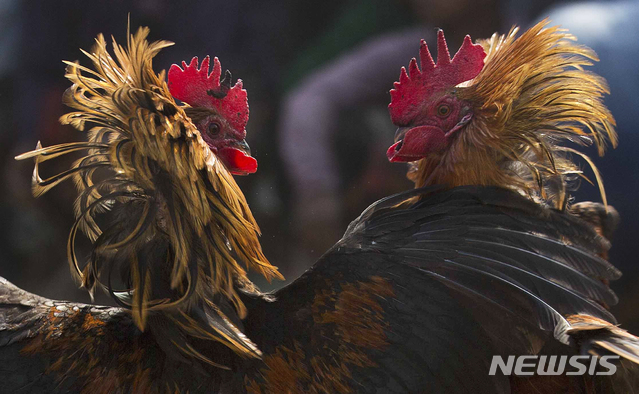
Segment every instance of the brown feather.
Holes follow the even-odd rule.
[[[419,187],[431,184],[444,184],[452,187],[462,185],[494,185],[518,190],[534,198],[540,198],[561,209],[567,202],[566,182],[582,173],[569,154],[576,152],[558,144],[565,140],[582,145],[595,144],[599,154],[603,155],[607,139],[616,147],[617,137],[614,129],[615,121],[601,99],[609,91],[603,78],[582,69],[597,59],[596,54],[588,48],[574,44],[575,38],[558,27],[547,27],[549,21],[542,21],[519,37],[515,27],[505,36],[495,35],[482,43],[487,53],[484,69],[473,80],[458,86],[458,97],[473,104],[474,118],[463,132],[459,134],[443,157],[425,158],[419,162],[417,173],[411,175]],[[587,159],[596,176],[605,203],[605,195],[602,182],[593,164]]]
[[[243,194],[229,172],[211,151],[182,107],[178,106],[167,88],[164,72],[155,75],[151,60],[161,49],[173,44],[167,41],[147,42],[148,28],[142,28],[128,37],[126,49],[113,41],[114,58],[108,53],[105,38],[99,34],[92,52],[84,52],[93,63],[94,70],[69,62],[66,76],[74,85],[64,94],[64,103],[76,110],[61,117],[61,122],[87,132],[88,142],[39,148],[17,159],[35,158],[34,193],[39,196],[66,178],[73,178],[79,191],[75,204],[76,221],[69,235],[68,254],[73,275],[92,293],[97,286],[116,294],[110,279],[111,261],[122,258],[129,267],[125,279],[129,286],[118,300],[131,309],[136,324],[144,330],[149,312],[164,311],[170,315],[185,315],[195,304],[207,303],[212,296],[221,296],[232,304],[239,319],[246,315],[246,309],[237,292],[238,287],[255,292],[243,266],[257,271],[268,279],[282,277],[263,255],[258,238],[259,230]],[[226,331],[197,326],[193,319],[179,319],[185,333],[200,333],[199,337],[220,341],[242,355],[259,357],[259,350],[220,312]],[[70,170],[44,181],[38,176],[38,163],[80,149],[86,149],[88,154],[76,162]],[[79,228],[95,243],[92,258],[83,268],[75,254],[75,238]],[[167,255],[153,262],[143,254],[150,242],[166,239]],[[122,219],[106,229],[99,226],[96,219],[101,213],[113,211],[116,207],[123,207]],[[108,174],[95,174],[98,167],[108,169]],[[163,280],[167,283],[166,289],[157,289]]]

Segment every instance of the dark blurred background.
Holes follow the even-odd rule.
[[[58,186],[42,198],[34,199],[30,191],[32,163],[14,161],[14,155],[33,149],[38,139],[45,146],[84,138],[82,134],[57,122],[66,110],[61,103],[61,95],[68,86],[61,60],[86,60],[78,48],[90,49],[98,32],[124,43],[129,13],[132,27],[150,26],[152,40],[165,39],[177,43],[160,54],[154,64],[157,71],[195,56],[215,55],[248,88],[251,113],[247,139],[259,164],[258,173],[238,180],[263,231],[262,242],[266,255],[290,281],[296,278],[339,238],[347,226],[365,207],[381,197],[413,187],[405,178],[405,166],[388,164],[384,154],[395,133],[387,112],[388,94],[402,66],[418,53],[420,37],[434,45],[435,28],[443,28],[453,54],[466,33],[475,38],[487,38],[495,31],[506,32],[514,23],[526,28],[547,15],[576,34],[581,42],[594,48],[603,60],[593,68],[610,81],[612,94],[607,101],[618,121],[621,146],[597,162],[602,170],[610,203],[619,210],[623,218],[610,257],[626,276],[612,285],[622,300],[614,310],[623,326],[639,334],[639,314],[634,307],[639,300],[639,241],[639,209],[636,201],[639,194],[639,158],[633,150],[639,144],[637,107],[639,47],[639,2],[556,3],[552,1],[514,0],[340,0],[311,1],[277,0],[255,1],[242,0],[174,2],[168,0],[27,2],[15,0],[0,0],[0,158],[2,165],[0,203],[0,274],[19,286],[44,296],[88,302],[88,295],[71,280],[66,259],[66,237],[73,221],[72,203],[76,193],[71,182]],[[578,198],[599,201],[596,189],[585,184]],[[70,163],[60,160],[44,167],[45,175],[62,170]],[[274,289],[285,283],[264,283],[256,280],[263,289]]]

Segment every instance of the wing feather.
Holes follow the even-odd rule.
[[[466,300],[469,308],[477,310],[476,317],[488,332],[500,332],[492,338],[497,343],[504,340],[504,345],[513,346],[517,334],[507,331],[496,322],[509,321],[510,330],[528,332],[540,329],[566,345],[574,342],[573,323],[566,318],[573,315],[588,316],[613,327],[616,321],[606,307],[617,303],[617,297],[607,285],[607,281],[617,279],[621,272],[600,256],[610,245],[588,224],[573,216],[535,203],[515,192],[494,187],[464,186],[446,190],[437,187],[419,189],[390,197],[373,205],[351,224],[344,237],[325,258],[330,259],[331,254],[351,253],[355,250],[379,253],[398,264],[413,267],[446,285],[454,295]],[[591,347],[613,348],[629,360],[636,338],[630,335],[629,345],[622,346],[619,337],[611,337],[602,345],[592,341]]]

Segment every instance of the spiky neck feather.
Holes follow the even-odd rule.
[[[130,309],[137,325],[144,330],[150,317],[172,322],[181,334],[171,335],[173,343],[167,344],[204,361],[209,361],[192,347],[188,337],[220,341],[242,356],[259,357],[260,351],[239,331],[239,320],[246,315],[246,309],[238,294],[238,287],[254,291],[242,264],[269,278],[282,277],[263,255],[258,238],[259,230],[243,195],[232,176],[210,150],[182,107],[178,106],[169,92],[164,73],[154,74],[151,59],[163,48],[173,44],[165,41],[150,43],[146,40],[149,30],[141,27],[136,34],[128,36],[128,46],[124,48],[113,42],[115,60],[108,53],[103,35],[98,36],[94,50],[86,54],[94,64],[94,70],[69,62],[66,77],[74,84],[64,95],[64,103],[78,111],[64,115],[60,121],[83,131],[87,129],[88,141],[37,149],[18,158],[35,157],[34,193],[39,196],[65,179],[73,178],[80,193],[75,204],[76,220],[69,237],[68,253],[73,275],[91,292],[98,286],[107,290],[117,302]],[[81,149],[87,149],[87,155],[76,162],[71,170],[42,181],[38,174],[38,163]],[[94,244],[91,260],[83,268],[75,256],[75,237],[80,228]],[[111,280],[112,274],[122,273],[122,280],[129,288],[117,293]],[[116,216],[104,228],[99,226],[95,218],[106,211]],[[170,329],[166,322],[153,326],[155,330]],[[95,173],[99,167],[111,171],[98,177]]]
[[[499,186],[503,186],[508,182],[505,178],[500,165],[495,155],[488,151],[482,150],[466,150],[461,157],[459,153],[455,154],[459,149],[453,148],[442,156],[432,157],[420,160],[416,169],[416,174],[413,175],[416,188],[432,185],[445,185],[451,188],[466,185]],[[461,147],[462,143],[457,145]]]
[[[615,146],[617,141],[613,118],[601,99],[608,91],[606,83],[602,78],[583,70],[583,66],[591,65],[597,58],[592,50],[573,44],[574,37],[557,27],[547,28],[548,21],[542,21],[516,39],[517,28],[505,36],[494,35],[490,40],[481,41],[487,53],[484,67],[475,78],[458,89],[458,97],[473,104],[474,118],[458,135],[444,155],[422,159],[411,176],[418,187],[434,184],[442,184],[452,187],[466,184],[491,185],[517,189],[528,195],[545,200],[559,208],[564,207],[567,200],[567,178],[584,176],[570,155],[580,156],[590,164],[598,183],[605,203],[605,195],[602,182],[596,169],[589,159],[574,149],[561,146],[557,143],[565,140],[582,145],[594,144],[602,156],[607,139]]]

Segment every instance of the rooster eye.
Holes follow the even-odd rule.
[[[220,132],[220,126],[219,124],[215,122],[211,122],[208,127],[208,133],[213,136],[217,136]]]
[[[437,114],[442,117],[445,117],[449,115],[450,111],[450,107],[447,105],[440,105],[437,110]]]

